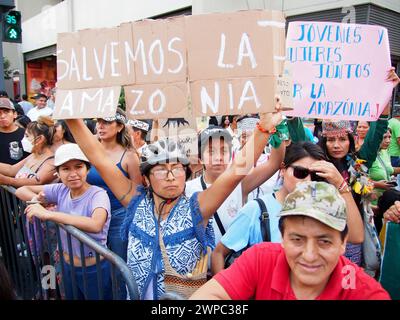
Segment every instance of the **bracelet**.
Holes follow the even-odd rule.
[[[271,130],[267,130],[263,128],[262,128],[259,122],[257,122],[256,126],[258,130],[262,132],[262,133],[273,134],[276,132],[276,128],[274,126]]]
[[[351,191],[350,187],[347,185],[342,189],[338,191],[340,192],[338,193],[342,194],[346,193],[350,193]]]
[[[351,190],[346,181],[345,180],[344,178],[341,184],[338,189],[338,190],[340,194],[347,193],[351,192]]]
[[[345,180],[346,179],[343,179],[340,185],[337,189],[340,191],[344,189],[347,184]]]

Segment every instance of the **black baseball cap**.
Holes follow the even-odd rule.
[[[31,98],[36,100],[41,98],[45,98],[47,101],[48,97],[44,94],[39,93],[37,94],[36,94],[33,96]]]

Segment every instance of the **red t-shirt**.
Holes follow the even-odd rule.
[[[213,277],[218,281],[233,300],[246,300],[255,298],[257,300],[295,300],[296,298],[290,284],[290,271],[284,251],[280,244],[274,243],[264,243],[255,245],[243,253],[230,268],[222,271]],[[382,288],[380,284],[367,274],[359,267],[346,258],[341,256],[323,292],[315,300],[386,300],[390,299],[388,293]]]

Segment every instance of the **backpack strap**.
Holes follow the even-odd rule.
[[[217,211],[216,211],[213,216],[214,216],[215,220],[220,231],[222,235],[223,236],[226,232]],[[203,175],[202,177],[201,175],[200,180],[203,190],[206,190],[207,188],[207,187],[204,180]]]
[[[263,241],[268,242],[272,241],[271,240],[270,225],[269,214],[265,204],[263,200],[259,198],[256,198],[255,201],[257,201],[261,211],[260,220],[260,224],[262,236]]]

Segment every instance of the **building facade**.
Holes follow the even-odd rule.
[[[197,14],[213,12],[224,12],[254,9],[271,9],[284,11],[288,22],[297,20],[310,21],[327,21],[379,25],[387,27],[389,36],[392,65],[397,68],[397,72],[400,73],[400,0],[394,0],[294,0],[170,0],[166,1],[158,0],[63,0],[16,0],[17,9],[21,11],[23,19],[23,41],[22,45],[14,44],[5,44],[4,48],[5,54],[16,68],[20,70],[23,91],[33,94],[39,90],[45,93],[56,83],[56,51],[57,33],[66,32],[71,32],[88,28],[112,27],[127,21],[134,21],[147,18],[164,18],[170,16],[184,14]],[[395,95],[394,102],[400,106],[400,97]]]

